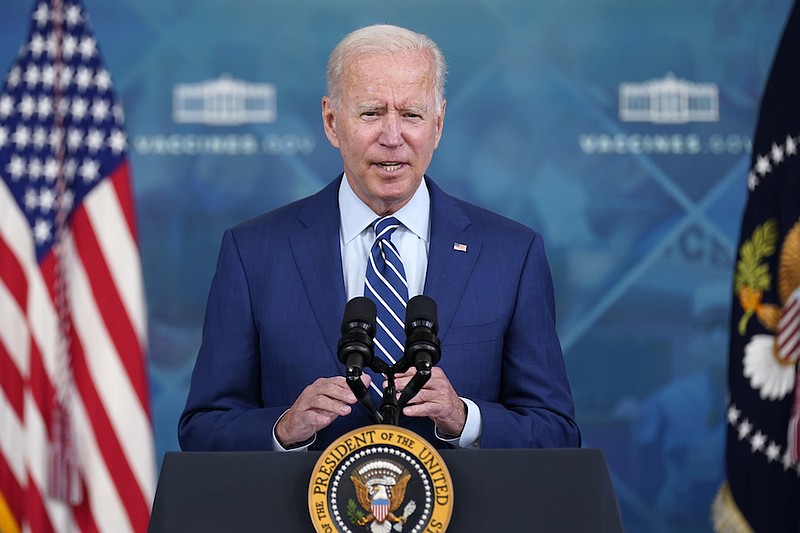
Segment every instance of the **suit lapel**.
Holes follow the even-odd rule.
[[[438,303],[439,337],[444,338],[451,324],[473,270],[481,249],[481,241],[473,231],[469,231],[472,222],[454,198],[446,194],[428,178],[428,185],[431,196],[431,235],[428,264],[424,293]]]
[[[333,357],[337,358],[337,348],[340,335],[341,317],[346,303],[339,238],[339,217],[337,197],[339,181],[339,178],[317,194],[311,197],[297,217],[305,227],[290,238],[291,247],[297,267],[308,297],[309,303],[318,322]]]

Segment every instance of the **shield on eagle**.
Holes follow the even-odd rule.
[[[365,518],[365,523],[374,520],[378,525],[387,520],[394,523],[401,521],[405,522],[406,517],[399,518],[393,514],[401,505],[405,497],[406,486],[411,476],[407,470],[392,460],[374,460],[366,463],[362,466],[351,476],[359,502],[364,509],[370,511],[371,515]]]

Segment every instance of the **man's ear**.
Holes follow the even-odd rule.
[[[442,104],[440,112],[437,118],[437,131],[435,143],[434,147],[437,148],[443,132],[444,120],[447,103],[445,99]]]
[[[327,95],[322,98],[322,120],[325,133],[329,141],[335,148],[339,148],[339,142],[336,130],[336,119],[334,109],[330,99]]]

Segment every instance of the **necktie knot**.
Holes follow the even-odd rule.
[[[391,236],[400,224],[397,218],[393,216],[385,216],[375,220],[372,224],[377,240],[381,239],[390,240]]]

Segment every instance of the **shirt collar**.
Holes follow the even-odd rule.
[[[377,215],[357,196],[348,183],[346,176],[343,176],[339,189],[338,197],[340,212],[340,225],[342,241],[347,244],[375,221]],[[417,190],[407,204],[393,214],[405,227],[424,241],[428,243],[430,232],[430,196],[424,177]]]

